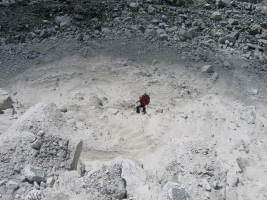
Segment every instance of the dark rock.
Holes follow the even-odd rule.
[[[172,200],[187,200],[189,199],[189,195],[187,194],[185,190],[176,188],[172,188]]]
[[[249,28],[249,33],[252,35],[260,34],[262,32],[262,28],[258,25],[255,25]]]

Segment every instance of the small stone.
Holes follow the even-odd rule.
[[[66,106],[65,105],[60,107],[59,106],[59,110],[62,112],[64,112],[64,113],[68,111]]]

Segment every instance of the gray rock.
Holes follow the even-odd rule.
[[[17,182],[9,180],[6,184],[7,193],[9,194],[13,194],[15,191],[19,189],[19,184]]]
[[[161,40],[168,40],[169,38],[170,37],[166,34],[160,34],[159,37]]]
[[[7,109],[12,108],[13,101],[12,100],[10,96],[7,92],[0,88],[0,110],[4,110]]]
[[[74,8],[74,13],[81,15],[83,15],[87,14],[87,12],[85,8],[80,5],[76,5]]]
[[[192,35],[193,38],[198,36],[197,28],[195,27],[190,28],[188,29],[188,33]]]
[[[212,19],[218,21],[222,19],[222,14],[221,13],[216,11],[217,12],[213,12],[210,17]]]
[[[32,148],[36,150],[39,150],[42,144],[42,142],[37,140],[38,141],[36,141],[32,144],[31,145]]]
[[[202,67],[202,72],[205,73],[210,73],[214,72],[214,67],[211,65],[206,65]]]
[[[112,31],[108,28],[103,28],[100,30],[104,33],[106,33],[106,34],[111,32]]]
[[[157,34],[155,29],[146,29],[144,33],[145,38],[150,38],[156,36]]]
[[[258,45],[253,44],[249,43],[246,43],[247,48],[250,49],[254,50],[258,49],[259,50],[264,51],[264,48]]]
[[[201,19],[197,19],[192,23],[192,27],[196,27],[198,31],[199,30],[202,30],[206,28],[206,26],[203,20]]]
[[[59,110],[64,113],[68,111],[67,107],[64,105],[63,105],[59,107]]]
[[[127,197],[130,199],[151,199],[151,192],[146,184],[147,177],[145,171],[139,166],[143,164],[138,165],[136,162],[128,159],[118,158],[116,158],[108,164],[108,166],[112,166],[121,165],[121,176],[126,182]]]
[[[255,35],[260,34],[262,33],[262,29],[259,25],[255,25],[249,28],[249,32],[251,35]]]
[[[73,17],[75,20],[82,21],[84,20],[84,16],[79,14],[75,14]]]
[[[158,36],[161,40],[168,40],[168,35],[167,35],[165,30],[163,29],[157,29],[156,32]]]
[[[172,195],[171,199],[174,200],[187,200],[189,199],[189,195],[187,194],[185,190],[177,188],[172,188]]]
[[[228,20],[228,24],[233,25],[238,25],[239,24],[239,20],[233,19],[232,18]]]
[[[47,187],[52,188],[55,182],[55,181],[54,177],[49,177],[48,179],[47,177],[46,185]]]
[[[29,40],[30,39],[33,39],[37,37],[37,36],[34,32],[30,32],[28,35]]]
[[[22,169],[29,163],[33,166],[42,166],[42,168],[49,177],[54,171],[68,169],[77,169],[77,165],[81,151],[82,141],[78,141],[66,139],[66,136],[70,134],[65,120],[60,112],[54,104],[46,105],[48,104],[37,104],[30,109],[25,113],[12,125],[8,131],[0,135],[0,156],[2,159],[0,171],[0,179],[9,178],[14,178],[14,176],[19,176],[18,172]],[[26,173],[31,172],[31,168],[26,167]],[[29,180],[34,180],[28,174]],[[17,159],[10,159],[15,157]],[[18,149],[15,152],[14,149]]]
[[[192,34],[189,33],[189,32],[184,29],[180,29],[179,33],[179,37],[180,36],[182,40],[192,39],[193,38]]]
[[[86,171],[85,166],[85,164],[79,159],[77,166],[77,172],[81,175],[79,176],[83,176],[84,175]]]
[[[70,28],[71,27],[71,23],[69,22],[61,22],[59,26],[60,28],[65,29]]]
[[[27,195],[26,198],[28,200],[41,200],[42,199],[41,195],[41,191],[36,189],[31,190]]]
[[[227,6],[227,1],[225,0],[216,0],[216,6],[219,8],[223,8]]]
[[[207,191],[211,191],[211,187],[209,183],[206,179],[202,179],[202,183],[205,190]]]
[[[72,22],[72,20],[69,16],[65,15],[66,16],[57,16],[55,20],[56,24],[61,28],[69,28],[71,26]]]
[[[222,44],[224,44],[231,43],[233,46],[236,42],[236,37],[231,34],[228,35],[223,37],[219,39],[219,43]]]
[[[41,33],[40,31],[39,37],[43,39],[49,37],[49,34],[47,30],[41,30]]]
[[[132,3],[129,4],[129,7],[132,11],[137,12],[138,12],[139,8],[139,4],[137,3],[132,2]]]
[[[212,5],[208,3],[206,3],[202,6],[206,9],[211,9],[212,7]]]
[[[86,199],[116,199],[120,200],[124,198],[126,193],[126,185],[125,181],[121,176],[122,170],[120,164],[115,164],[113,165],[102,165],[102,167],[91,172],[87,175],[80,178],[78,171],[67,171],[60,175],[58,179],[58,189],[66,191],[70,196],[76,195],[80,193],[82,194],[86,194]],[[82,197],[77,199],[83,199]]]
[[[153,6],[149,5],[148,10],[148,14],[152,15],[155,14],[156,10]]]
[[[210,79],[214,81],[216,81],[217,80],[219,76],[217,72],[214,72],[211,77]]]
[[[24,173],[25,178],[30,181],[32,182],[35,181],[39,183],[42,181],[45,181],[45,173],[44,169],[40,168],[41,167],[36,167],[29,164],[27,165],[26,165],[23,171]]]
[[[233,68],[233,67],[230,61],[226,60],[223,62],[223,67],[229,68],[229,69]]]

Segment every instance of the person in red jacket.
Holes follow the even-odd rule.
[[[146,107],[145,107],[147,104],[145,98],[144,99],[143,95],[139,97],[139,101],[135,102],[137,103],[140,102],[140,105],[136,107],[136,112],[139,113],[140,113],[140,109],[143,108],[143,111],[142,111],[145,115],[146,111]]]

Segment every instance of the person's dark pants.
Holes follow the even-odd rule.
[[[146,109],[144,105],[140,105],[136,107],[136,112],[139,113],[140,113],[140,109],[143,108],[143,111],[145,114],[146,110]]]

